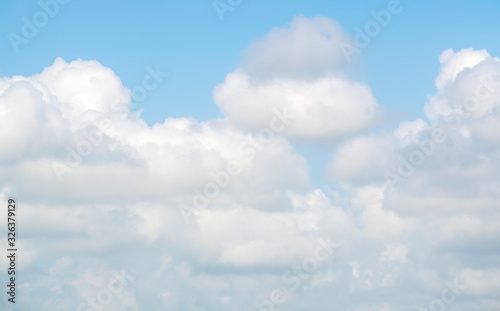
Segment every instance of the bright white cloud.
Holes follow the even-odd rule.
[[[66,61],[58,59],[40,74],[29,77],[16,77],[0,79],[0,201],[14,193],[20,200],[22,292],[25,309],[72,310],[105,289],[116,271],[125,270],[134,278],[105,310],[255,310],[254,302],[266,301],[276,287],[288,291],[285,309],[293,306],[298,310],[330,310],[332,301],[343,310],[418,310],[440,295],[448,279],[456,277],[467,286],[468,299],[456,298],[455,310],[493,309],[498,305],[498,214],[500,161],[498,104],[500,91],[496,91],[495,75],[500,73],[499,61],[483,51],[443,52],[437,92],[431,96],[425,108],[430,120],[403,121],[392,131],[360,135],[373,124],[380,109],[368,86],[350,79],[342,73],[344,64],[334,46],[343,36],[337,24],[325,18],[307,19],[299,16],[288,28],[276,29],[248,50],[244,64],[216,87],[213,97],[227,118],[200,122],[191,118],[168,118],[162,123],[149,125],[130,109],[130,92],[113,72],[95,61]],[[336,189],[315,189],[310,181],[307,159],[295,150],[288,137],[344,139],[336,148],[326,170]],[[391,190],[386,181],[386,171],[399,172],[401,158],[408,160],[414,150],[424,150],[425,160]],[[318,239],[333,238],[337,247],[308,274],[291,274],[316,256]],[[79,153],[88,140],[92,149],[58,179],[52,164],[70,165],[67,160]],[[178,207],[206,201],[186,225]],[[452,105],[475,95],[481,104],[470,113]],[[227,173],[230,161],[236,161],[242,170],[234,174]],[[289,120],[277,117],[273,110],[294,116]],[[445,139],[436,143],[436,129],[442,129]],[[210,185],[218,186],[218,194],[210,199]],[[292,53],[285,53],[293,44],[299,47]],[[1,267],[6,265],[6,257],[0,257]]]
[[[293,120],[283,131],[287,136],[309,138],[324,138],[335,139],[365,130],[373,126],[380,114],[381,110],[367,85],[350,79],[346,74],[344,68],[345,58],[340,51],[339,45],[346,40],[340,27],[333,21],[320,17],[310,19],[298,17],[292,21],[289,27],[274,29],[263,39],[254,43],[246,52],[242,67],[227,75],[225,81],[214,89],[214,100],[224,113],[227,119],[238,125],[255,131],[268,124],[274,111],[286,111]]]
[[[283,133],[295,137],[315,138],[320,137],[337,138],[341,136],[361,131],[373,125],[379,108],[369,89],[366,85],[335,76],[326,76],[313,81],[286,80],[282,79],[263,84],[253,84],[247,74],[242,71],[237,71],[228,75],[224,83],[218,86],[214,92],[214,99],[229,120],[241,126],[255,130],[268,125],[275,110],[288,116],[290,124],[283,129]]]
[[[459,73],[463,71],[467,68],[471,69],[472,68],[487,58],[492,58],[486,50],[475,51],[471,48],[467,48],[455,53],[452,49],[448,49],[441,54],[439,59],[441,64],[440,72],[436,80],[436,85],[438,89],[442,89],[447,83],[453,83]]]

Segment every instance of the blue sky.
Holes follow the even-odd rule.
[[[237,68],[243,58],[242,53],[253,41],[263,36],[272,28],[286,26],[295,16],[302,15],[308,17],[325,16],[338,21],[346,32],[354,36],[356,27],[362,28],[373,19],[369,12],[384,9],[388,1],[271,1],[244,1],[231,12],[226,12],[221,22],[211,1],[150,1],[146,2],[126,1],[82,1],[72,0],[66,5],[61,5],[60,10],[37,35],[15,53],[6,37],[1,42],[0,73],[5,76],[33,74],[52,64],[55,58],[61,57],[67,61],[78,59],[95,60],[112,69],[121,79],[124,85],[130,88],[141,84],[147,67],[158,65],[170,74],[140,105],[144,110],[142,116],[150,125],[170,117],[191,116],[201,121],[224,116],[212,100],[214,86],[223,81],[227,73]],[[369,84],[378,102],[395,114],[390,127],[402,118],[408,119],[425,116],[422,108],[429,94],[435,92],[434,79],[438,72],[438,55],[448,48],[460,49],[466,47],[483,48],[495,54],[500,48],[499,43],[489,38],[499,35],[500,23],[497,13],[500,5],[497,1],[483,1],[476,3],[465,1],[441,1],[431,6],[423,1],[402,1],[403,12],[394,16],[391,22],[362,52],[361,61],[354,66],[355,78]],[[37,1],[28,1],[23,3],[11,2],[3,4],[1,28],[20,34],[23,16],[30,18],[41,8]],[[312,161],[311,172],[315,182],[325,183],[322,161]],[[302,153],[324,160],[331,155],[320,150],[312,151],[306,146],[300,149]]]
[[[377,1],[263,1],[259,0],[173,1],[101,1],[67,0],[25,43],[12,45],[11,39],[26,32],[26,22],[37,24],[45,4],[63,0],[5,1],[0,5],[0,166],[0,206],[10,198],[18,200],[19,252],[18,304],[13,305],[0,296],[0,310],[137,311],[141,310],[234,311],[314,310],[373,311],[471,310],[494,311],[500,310],[500,226],[500,133],[500,1]],[[365,47],[359,47],[359,33],[375,23],[380,29]],[[213,3],[234,3],[221,17]],[[5,214],[0,217],[0,237],[8,235]],[[351,60],[344,47],[358,47],[361,53]],[[391,17],[386,26],[380,26],[374,13]],[[10,262],[0,256],[0,276]],[[134,104],[141,88],[146,99]],[[0,249],[6,249],[5,238],[0,238]]]
[[[265,35],[271,28],[285,26],[294,17],[301,14],[307,17],[324,16],[337,20],[345,31],[353,35],[355,27],[361,28],[373,18],[369,13],[386,7],[388,1],[244,1],[231,12],[226,13],[222,22],[210,1],[82,1],[72,0],[66,5],[62,5],[58,14],[26,45],[22,45],[18,54],[14,53],[7,38],[1,40],[0,71],[5,77],[19,74],[28,75],[39,72],[58,56],[68,61],[79,59],[95,59],[116,72],[126,86],[131,88],[141,82],[146,67],[158,64],[172,75],[157,89],[148,95],[143,116],[149,123],[160,122],[167,116],[177,117],[190,115],[202,121],[222,115],[211,99],[214,85],[222,82],[226,74],[238,66],[242,58],[241,53],[252,41]],[[433,79],[438,71],[438,56],[444,49],[471,47],[487,50],[494,54],[500,50],[499,42],[491,38],[499,35],[500,21],[497,15],[500,5],[497,1],[441,1],[431,4],[424,1],[402,1],[403,12],[395,16],[390,25],[381,32],[364,51],[357,78],[370,84],[378,101],[392,111],[407,112],[411,117],[423,116],[422,107],[426,100],[426,96],[434,91]],[[0,28],[20,34],[23,16],[30,18],[41,9],[37,1],[11,2],[2,3]]]

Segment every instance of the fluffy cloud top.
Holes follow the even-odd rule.
[[[229,74],[223,83],[217,86],[214,91],[214,100],[224,113],[227,119],[236,124],[252,130],[258,130],[268,125],[274,111],[286,111],[295,119],[282,132],[288,136],[302,138],[329,138],[334,139],[362,131],[373,126],[380,113],[380,108],[367,85],[350,79],[343,70],[346,60],[339,49],[340,43],[347,40],[339,25],[329,19],[318,17],[311,19],[296,17],[287,28],[274,29],[263,39],[254,43],[246,52],[242,67]]]
[[[317,17],[310,19],[300,16],[294,19],[287,27],[273,29],[264,37],[252,43],[250,47],[244,52],[245,57],[242,68],[254,78],[266,79],[277,78],[314,79],[333,72],[340,72],[347,62],[340,48],[340,42],[346,42],[350,39],[344,33],[340,25],[330,19],[323,17]]]
[[[471,48],[463,49],[456,53],[451,49],[444,51],[440,56],[439,60],[441,64],[441,69],[439,74],[436,80],[436,85],[438,89],[442,89],[447,83],[453,83],[459,73],[463,71],[467,68],[472,68],[478,64],[486,59],[491,57],[487,51],[485,50],[476,51]]]

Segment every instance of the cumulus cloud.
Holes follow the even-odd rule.
[[[111,70],[94,61],[79,60],[67,63],[59,58],[41,73],[30,77],[3,78],[0,100],[3,140],[1,178],[3,196],[14,194],[19,198],[25,212],[20,220],[26,228],[25,233],[29,239],[21,248],[24,255],[21,263],[28,274],[38,269],[37,262],[46,261],[50,280],[35,273],[19,289],[36,298],[23,301],[25,307],[32,308],[43,295],[50,301],[40,305],[45,310],[61,308],[74,309],[79,303],[97,295],[106,283],[112,270],[128,267],[128,273],[138,275],[139,267],[131,262],[116,261],[115,256],[128,253],[128,245],[146,245],[168,256],[178,250],[179,279],[184,279],[187,262],[196,266],[210,265],[231,266],[271,264],[277,258],[287,261],[292,257],[300,257],[308,241],[294,230],[295,226],[304,226],[305,233],[309,229],[294,211],[289,192],[304,196],[311,191],[306,162],[279,133],[272,137],[264,137],[236,128],[223,119],[201,122],[188,118],[167,118],[162,124],[148,125],[136,114],[130,112],[130,93]],[[199,193],[210,202],[186,225],[179,208],[180,204],[192,204]],[[125,303],[127,308],[144,309],[144,303],[128,295],[131,285],[113,308],[122,310]],[[275,239],[255,231],[257,223],[265,229],[280,223],[284,224],[272,230]],[[171,295],[166,288],[161,297],[151,297],[157,304],[172,303]],[[227,168],[230,162],[237,166],[237,174],[228,175]],[[206,187],[219,184],[217,197]],[[229,239],[226,234],[237,229],[243,233]],[[50,255],[46,250],[65,253],[62,257]],[[230,176],[231,182],[227,187],[223,185],[225,176]],[[320,217],[319,210],[314,213],[313,222]],[[248,224],[246,228],[234,226],[240,222]],[[270,212],[278,214],[271,219],[265,216]],[[25,131],[18,131],[19,124],[25,124]],[[304,243],[296,243],[297,238],[303,239]],[[187,302],[178,302],[180,309]],[[259,256],[264,250],[268,257]],[[289,237],[280,235],[288,231]],[[247,256],[249,250],[254,258]]]
[[[455,53],[452,49],[448,49],[441,54],[439,58],[441,65],[440,73],[436,79],[436,85],[438,89],[442,89],[447,83],[453,83],[459,73],[463,71],[467,68],[471,69],[479,63],[483,61],[487,58],[492,58],[486,50],[475,51],[471,48],[467,48]]]
[[[419,280],[428,287],[447,288],[438,278],[446,279],[451,276],[437,276],[444,271],[453,274],[465,288],[461,294],[488,296],[491,300],[479,300],[474,303],[465,302],[454,305],[459,311],[475,305],[488,310],[493,310],[498,301],[490,292],[497,285],[487,276],[497,274],[495,260],[499,249],[491,243],[500,235],[500,230],[492,224],[499,220],[498,205],[498,177],[500,165],[497,124],[499,119],[498,108],[500,97],[499,60],[482,50],[465,49],[457,52],[448,49],[440,57],[442,68],[436,81],[437,92],[430,96],[425,108],[429,121],[419,120],[402,122],[394,130],[351,138],[338,147],[327,167],[327,173],[330,179],[340,183],[346,193],[353,198],[351,206],[360,210],[362,229],[371,238],[378,238],[390,243],[379,258],[401,258],[401,263],[414,264],[418,262],[428,267],[428,271],[421,270],[418,278],[412,268],[406,267],[405,278],[408,282]],[[361,277],[361,264],[357,263],[356,274]],[[436,298],[429,297],[426,306]],[[389,275],[384,285],[394,277]],[[488,286],[478,286],[481,282]]]
[[[346,61],[339,48],[340,43],[347,40],[339,25],[328,19],[320,17],[313,18],[297,17],[286,27],[272,30],[266,37],[252,44],[246,52],[242,67],[227,75],[225,81],[214,89],[214,100],[224,113],[227,119],[238,125],[256,131],[268,123],[273,111],[286,111],[293,119],[290,125],[283,129],[283,133],[290,137],[309,138],[324,138],[335,139],[365,130],[373,126],[380,115],[381,110],[367,85],[350,79],[344,69]]]
[[[337,22],[325,17],[316,17],[309,19],[303,16],[298,16],[286,27],[273,29],[264,37],[253,42],[244,53],[245,58],[242,65],[244,70],[252,77],[261,79],[278,78],[314,79],[330,73],[342,71],[347,61],[340,48],[340,42],[349,41],[348,37]]]
[[[498,95],[495,77],[500,71],[497,59],[482,51],[443,52],[437,90],[424,106],[429,120],[420,119],[401,122],[394,130],[368,134],[360,133],[372,125],[380,108],[367,85],[349,79],[342,71],[344,62],[335,47],[343,35],[339,26],[326,18],[296,18],[288,28],[277,29],[251,46],[241,67],[230,74],[214,91],[215,101],[227,117],[201,122],[191,118],[167,118],[161,123],[150,125],[130,109],[130,92],[112,71],[95,61],[56,61],[40,73],[29,77],[16,76],[0,78],[0,201],[14,194],[19,200],[20,247],[20,307],[29,310],[72,310],[98,296],[118,278],[128,281],[121,292],[114,294],[106,310],[253,310],[268,303],[277,288],[287,296],[282,308],[330,310],[332,304],[343,310],[417,310],[439,297],[451,278],[466,287],[453,305],[456,310],[493,310],[499,305],[498,292],[498,181],[500,154],[498,150]],[[345,138],[335,149],[326,171],[334,187],[313,188],[307,159],[295,150],[292,138]],[[454,106],[476,96],[479,106]],[[187,222],[182,206],[193,207]],[[7,264],[5,256],[0,258],[1,267]],[[422,163],[414,164],[422,154]]]
[[[379,112],[379,108],[369,88],[363,84],[337,77],[329,76],[318,79],[312,82],[289,80],[278,80],[262,85],[256,85],[252,84],[247,74],[241,71],[237,71],[228,75],[224,83],[216,88],[214,98],[219,107],[224,111],[227,118],[237,124],[252,129],[259,129],[268,124],[275,111],[288,115],[290,120],[290,125],[284,128],[282,132],[293,137],[315,138],[320,137],[337,138],[344,135],[358,132],[365,129],[374,123],[374,116]]]

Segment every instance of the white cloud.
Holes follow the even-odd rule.
[[[217,87],[213,95],[227,118],[200,122],[191,118],[167,118],[164,122],[150,126],[138,115],[129,112],[130,92],[113,72],[94,61],[75,61],[68,63],[60,58],[38,75],[0,79],[0,201],[13,194],[20,199],[19,222],[23,239],[20,248],[22,309],[71,310],[106,287],[113,270],[125,270],[135,278],[107,309],[112,310],[252,310],[256,299],[267,299],[275,287],[289,289],[297,279],[282,279],[283,274],[301,266],[306,258],[314,256],[318,238],[332,237],[340,246],[307,277],[294,276],[301,281],[286,303],[300,310],[329,310],[333,300],[341,310],[406,310],[426,305],[440,293],[448,277],[459,275],[472,299],[457,299],[456,310],[498,306],[498,218],[500,155],[498,148],[498,92],[492,92],[470,116],[451,104],[475,93],[480,77],[500,73],[498,61],[483,51],[444,52],[441,58],[442,66],[437,93],[431,96],[425,109],[430,120],[402,121],[395,130],[362,135],[358,133],[372,126],[380,109],[367,86],[342,75],[343,63],[333,46],[342,36],[339,26],[325,18],[306,19],[301,17],[293,21],[289,29],[277,29],[250,48],[243,66],[228,75],[225,82]],[[334,198],[311,185],[307,159],[298,153],[287,137],[345,139],[335,150],[326,172],[336,186]],[[446,131],[446,137],[414,172],[390,192],[384,172],[398,168],[400,156],[406,157],[432,136],[436,127]],[[233,160],[243,169],[186,224],[178,208],[180,203],[190,204]],[[51,165],[55,161],[67,165],[68,146],[77,151],[89,130],[101,129],[103,137],[59,183]],[[258,131],[270,126],[274,109],[292,114],[294,119],[268,143],[263,143]],[[448,115],[462,118],[459,127],[445,120]],[[285,53],[294,43],[301,47],[290,54]],[[5,256],[0,258],[1,267],[7,264]],[[306,71],[304,80],[297,74]]]
[[[309,19],[303,16],[298,16],[286,27],[272,29],[266,36],[253,42],[244,53],[243,69],[254,78],[262,79],[283,78],[302,79],[306,78],[311,79],[317,78],[333,72],[341,71],[347,62],[340,48],[340,42],[350,41],[338,23],[326,17],[315,17]]]
[[[287,80],[282,79],[262,84],[253,85],[248,75],[240,70],[227,75],[225,82],[217,87],[214,92],[214,99],[218,106],[222,109],[229,120],[241,126],[251,129],[256,130],[268,125],[275,111],[284,112],[290,116],[289,124],[283,129],[283,133],[295,137],[313,138],[318,137],[338,138],[342,136],[362,131],[375,124],[375,116],[381,111],[369,89],[366,85],[336,76],[326,76],[313,81]]]
[[[460,72],[464,71],[464,69],[468,68],[470,69],[486,59],[491,57],[487,51],[485,50],[476,51],[471,48],[467,48],[455,53],[452,49],[448,49],[441,54],[439,59],[441,64],[440,72],[436,80],[436,85],[438,89],[442,89],[447,83],[453,83],[456,78]]]
[[[498,301],[493,295],[497,265],[495,261],[499,250],[493,241],[499,238],[500,230],[495,224],[500,216],[498,212],[498,176],[500,167],[498,147],[500,140],[497,129],[500,117],[498,113],[500,72],[499,61],[486,52],[467,49],[459,52],[445,51],[441,57],[442,68],[437,81],[438,91],[430,97],[425,110],[430,120],[403,121],[393,130],[348,139],[336,149],[326,171],[330,179],[340,183],[344,194],[351,198],[350,206],[357,211],[354,218],[360,225],[362,240],[384,241],[386,246],[380,250],[380,272],[377,276],[372,260],[356,260],[356,274],[359,281],[353,288],[363,288],[363,284],[380,282],[381,286],[396,287],[403,278],[407,284],[415,282],[415,286],[433,290],[436,294],[413,304],[407,297],[405,310],[409,305],[427,307],[432,300],[438,299],[447,279],[457,277],[467,286],[466,295],[489,297],[484,299],[462,300],[462,295],[453,303],[456,310],[466,310],[472,307],[493,310]],[[412,165],[412,171],[400,179],[394,188],[387,187],[386,172],[398,173],[398,169],[402,166]],[[424,161],[413,165],[409,156],[416,150],[422,151]],[[399,262],[399,266],[393,264],[389,270],[383,268],[383,262]],[[441,143],[433,140],[437,130],[444,139]],[[429,147],[429,141],[434,141],[433,148]],[[397,302],[393,301],[391,307],[398,306]]]
[[[384,173],[388,166],[396,161],[394,153],[398,148],[397,140],[393,137],[388,135],[360,137],[351,139],[339,146],[332,158],[327,167],[327,176],[332,180],[342,182],[356,183],[369,182],[379,179]]]
[[[263,39],[253,44],[246,52],[242,67],[227,75],[225,81],[214,89],[214,100],[231,122],[249,129],[256,130],[268,125],[275,110],[288,112],[293,118],[290,124],[281,131],[291,137],[335,139],[365,130],[373,126],[379,117],[381,110],[367,85],[350,79],[346,74],[344,68],[345,59],[338,46],[346,40],[340,27],[333,21],[320,17],[309,19],[302,17],[296,17],[288,28],[274,29]]]

